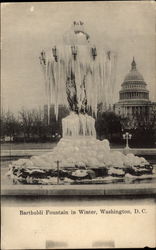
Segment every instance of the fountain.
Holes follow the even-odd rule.
[[[34,156],[29,159],[21,159],[12,163],[10,166],[8,175],[13,179],[14,183],[37,184],[42,184],[97,183],[101,183],[112,180],[112,178],[126,178],[135,177],[139,178],[145,175],[152,176],[152,167],[144,158],[140,158],[131,154],[125,155],[119,152],[111,152],[108,139],[101,141],[96,139],[95,123],[95,119],[97,115],[97,105],[102,102],[107,107],[113,106],[114,100],[113,100],[115,85],[115,74],[117,57],[115,52],[105,50],[99,46],[92,45],[90,41],[90,37],[84,29],[84,24],[81,22],[74,22],[71,31],[67,33],[64,37],[62,45],[54,46],[49,51],[42,50],[40,57],[40,62],[43,71],[45,82],[45,86],[48,108],[49,111],[51,104],[54,104],[56,119],[58,118],[58,108],[60,104],[67,105],[71,113],[62,120],[62,132],[63,136],[52,152],[44,154],[40,156]]]

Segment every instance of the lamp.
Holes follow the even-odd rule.
[[[58,60],[57,51],[56,46],[53,48],[52,47],[53,58],[54,56],[56,63]]]
[[[74,60],[76,60],[77,52],[77,48],[75,46],[71,46],[72,54],[74,58]]]
[[[123,139],[126,140],[126,145],[125,149],[129,149],[128,139],[129,141],[132,137],[133,136],[129,133],[127,131],[124,135],[123,133]]]
[[[91,53],[93,57],[93,59],[94,61],[97,55],[97,52],[96,47],[92,47],[94,48],[91,48]]]
[[[46,56],[45,51],[42,51],[41,54],[40,58],[39,56],[40,62],[40,64],[42,64],[46,65]]]

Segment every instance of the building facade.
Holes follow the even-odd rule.
[[[147,89],[147,85],[143,77],[139,72],[137,69],[135,59],[134,61],[134,57],[133,60],[131,64],[131,69],[129,73],[126,76],[121,86],[121,90],[119,92],[119,102],[118,102],[114,104],[114,110],[117,115],[119,115],[123,118],[127,117],[131,119],[132,117],[132,119],[137,116],[141,117],[148,120],[153,113],[156,109],[156,103],[151,102],[149,99],[149,90]]]

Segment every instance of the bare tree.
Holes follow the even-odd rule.
[[[12,112],[8,110],[9,111],[5,112],[3,111],[1,115],[1,136],[9,136],[10,138],[10,142],[11,140],[19,131],[19,125],[18,120]]]
[[[25,110],[23,107],[22,109],[19,113],[20,122],[22,131],[24,134],[24,138],[30,138],[30,137],[32,133],[33,119],[34,119],[33,115],[34,116],[32,111],[30,110]]]

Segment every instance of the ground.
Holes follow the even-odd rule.
[[[55,146],[56,146],[57,143],[53,142],[55,143],[2,143],[1,146],[1,150],[17,150],[30,149],[28,150],[33,149],[51,149]]]

